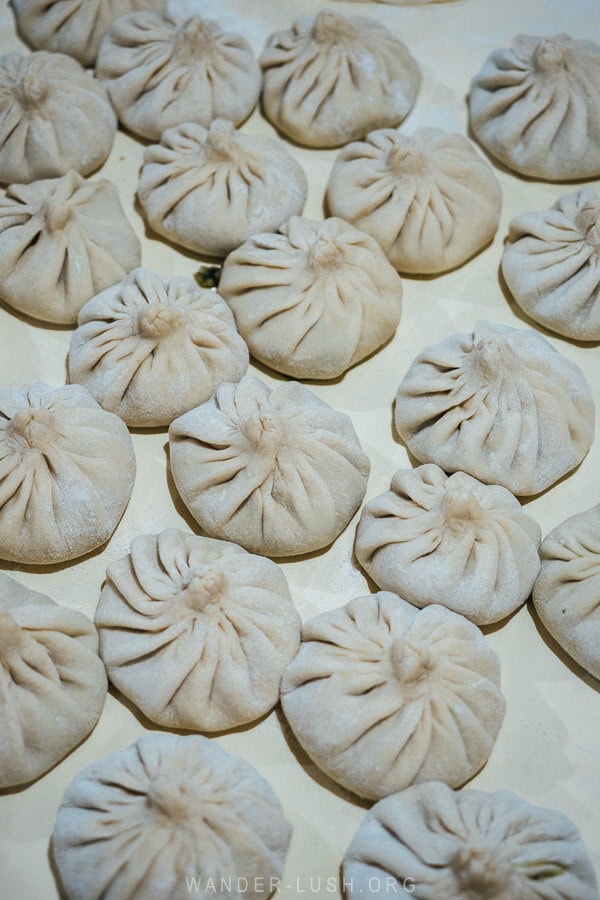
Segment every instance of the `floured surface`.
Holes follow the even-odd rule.
[[[560,654],[550,638],[543,640],[527,607],[500,626],[485,630],[502,663],[502,688],[507,700],[507,714],[488,765],[469,785],[482,790],[510,789],[534,804],[558,807],[576,823],[598,870],[600,866],[600,830],[597,807],[600,785],[597,749],[600,743],[599,684]],[[526,181],[496,168],[503,191],[502,224],[492,246],[463,267],[439,278],[405,279],[403,313],[396,337],[380,352],[333,383],[309,385],[320,398],[350,415],[373,465],[366,499],[387,490],[394,470],[408,465],[407,453],[392,431],[392,401],[401,379],[417,353],[454,332],[471,330],[476,320],[484,318],[515,327],[531,326],[513,302],[508,303],[497,277],[503,242],[511,217],[528,210],[547,208],[572,187]],[[426,125],[464,132],[466,125],[465,97],[469,82],[493,48],[510,45],[516,32],[549,35],[563,32],[600,41],[595,0],[505,0],[456,0],[450,3],[400,7],[371,3],[335,3],[336,11],[377,17],[408,45],[424,73],[421,93],[404,126],[407,133]],[[336,880],[345,849],[364,815],[364,808],[322,777],[288,736],[276,711],[258,725],[216,738],[223,747],[247,759],[271,782],[294,828],[281,898],[338,896],[328,891],[325,879]],[[57,768],[27,789],[0,796],[0,867],[2,896],[54,899],[58,894],[48,859],[48,840],[65,785],[88,763],[128,746],[147,729],[122,702],[111,695],[94,734]],[[108,547],[83,561],[42,572],[0,564],[25,584],[93,617],[107,565],[125,554],[135,534],[156,533],[169,526],[192,529],[193,523],[178,500],[175,506],[166,477],[166,431],[133,434],[139,470],[131,504]],[[356,519],[328,551],[283,564],[294,599],[304,620],[373,589],[351,558]],[[63,384],[71,329],[36,325],[0,308],[0,363],[3,386],[22,387],[37,378]],[[133,201],[144,146],[119,132],[112,154],[100,174],[118,184],[126,214],[143,242],[142,263],[165,278],[195,273],[199,260],[146,235]],[[224,0],[216,13],[214,0],[181,1],[181,7],[217,17],[223,27],[243,31],[258,55],[269,32],[286,27],[299,12],[313,15],[326,4],[317,0],[256,0]],[[579,469],[543,495],[526,503],[526,510],[540,522],[544,535],[567,518],[599,502],[600,436]],[[322,197],[335,153],[287,146],[309,176],[310,189],[304,215],[322,219]],[[600,410],[600,351],[543,332],[553,346],[585,371]],[[0,51],[18,48],[10,10],[4,4],[0,13]],[[256,111],[243,128],[247,134],[273,136],[273,130]],[[272,386],[284,380],[259,372]]]

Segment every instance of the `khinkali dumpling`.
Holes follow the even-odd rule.
[[[369,897],[382,898],[403,894],[422,900],[560,900],[599,900],[593,865],[574,824],[560,811],[534,806],[506,789],[490,793],[474,790],[454,791],[439,781],[414,786],[378,802],[365,816],[347,851],[342,868],[347,898]]]
[[[575,40],[564,33],[551,37],[517,35],[511,48],[498,49],[490,55],[472,82],[469,98],[470,125],[477,139],[493,156],[510,168],[522,174],[552,181],[593,178],[600,175],[600,45],[588,40]]]
[[[98,636],[92,623],[77,611],[59,606],[46,596],[24,587],[7,575],[0,573],[0,777],[0,789],[31,781],[49,770],[84,739],[94,727],[102,711],[107,691],[106,673],[98,654]]]
[[[56,819],[52,840],[53,857],[69,900],[98,900],[111,897],[115,900],[189,900],[190,896],[255,900],[269,897],[282,874],[292,830],[270,785],[250,763],[221,749],[217,743],[199,735],[181,736],[149,732],[133,745],[88,766],[68,786]]]
[[[261,556],[251,555],[235,544],[167,529],[160,534],[134,538],[129,556],[110,564],[94,621],[100,632],[101,655],[112,683],[153,721],[166,727],[214,731],[223,730],[249,723],[271,710],[277,704],[282,673],[297,651],[300,639],[300,618],[294,606],[284,574],[275,563]]]
[[[214,120],[208,129],[196,123],[185,123],[162,134],[161,143],[146,148],[137,194],[145,217],[156,233],[182,246],[202,254],[224,256],[254,234],[265,231],[274,231],[290,217],[301,213],[307,194],[307,179],[301,167],[281,141],[242,134],[228,120]]]
[[[410,111],[419,89],[420,77],[418,66],[406,46],[376,19],[361,17],[345,17],[329,10],[323,10],[314,18],[304,16],[296,19],[291,28],[271,35],[260,59],[264,74],[262,102],[265,115],[275,126],[298,143],[319,147],[334,147],[362,137],[373,129],[398,125]]]
[[[37,381],[29,389],[0,388],[0,558],[30,564],[58,563],[81,556],[106,542],[114,530],[130,499],[135,476],[135,458],[131,438],[123,421],[100,407],[88,391],[78,385],[54,388]]]
[[[79,326],[73,335],[69,353],[69,372],[71,381],[84,385],[104,408],[119,415],[131,426],[142,427],[167,425],[178,416],[208,399],[219,382],[239,381],[248,367],[248,349],[236,329],[232,313],[217,292],[202,289],[189,277],[176,277],[166,282],[148,269],[137,269],[121,282],[97,295],[86,304],[79,314]]]
[[[362,510],[356,537],[355,552],[359,562],[380,588],[395,592],[420,608],[436,602],[465,616],[480,626],[501,620],[524,603],[529,596],[540,567],[539,550],[541,531],[538,523],[523,510],[515,497],[503,487],[487,485],[460,471],[448,477],[437,465],[429,464],[413,469],[397,471],[393,477],[390,490],[368,502]]]
[[[589,386],[580,368],[560,354],[537,331],[520,329],[480,320],[475,325],[472,333],[456,333],[422,351],[411,365],[397,392],[395,408],[395,426],[411,452],[419,461],[435,463],[447,472],[464,471],[484,482],[504,486],[516,495],[532,495],[544,490],[579,464],[589,450],[594,434],[595,409]]]
[[[27,182],[64,175],[72,168],[85,176],[98,168],[109,155],[116,131],[116,117],[103,87],[71,57],[58,53],[40,51],[25,55],[13,51],[0,57],[0,182],[11,184]]]
[[[140,263],[141,251],[139,242],[121,207],[117,189],[108,181],[87,182],[74,170],[62,177],[39,181],[26,185],[12,185],[0,200],[0,296],[7,304],[21,312],[44,321],[68,324],[76,322],[79,310],[92,296],[121,279]]]
[[[164,130],[188,122],[196,122],[206,127],[215,119],[226,119],[238,124],[248,117],[258,100],[261,81],[260,69],[247,40],[241,35],[223,32],[215,21],[195,16],[185,19],[168,14],[161,15],[151,11],[141,11],[119,18],[109,30],[100,47],[96,69],[97,76],[106,86],[121,122],[134,133],[151,140],[158,140]]]
[[[360,505],[365,492],[370,466],[349,417],[323,402],[305,386],[296,382],[284,383],[272,390],[257,377],[247,375],[237,384],[221,384],[211,400],[174,421],[169,430],[170,457],[174,481],[187,507],[206,534],[236,542],[250,551],[271,556],[295,555],[320,549],[331,543],[345,528]]]
[[[461,135],[448,133],[436,128],[421,128],[410,137],[399,130],[387,129],[371,132],[364,141],[351,144],[340,151],[335,161],[327,187],[327,201],[330,212],[350,222],[376,239],[392,263],[399,271],[420,274],[438,273],[460,265],[485,247],[492,239],[498,226],[501,204],[501,189],[489,164],[479,156],[468,140]]]
[[[93,66],[104,33],[113,20],[136,9],[152,9],[163,10],[168,0],[11,0],[19,31],[28,43],[35,48],[68,54],[74,57],[85,66]]]
[[[478,628],[465,618],[435,604],[420,611],[393,593],[381,592],[351,600],[345,607],[321,614],[303,625],[301,649],[283,677],[281,702],[286,717],[302,747],[321,769],[346,788],[363,797],[378,799],[416,782],[438,779],[457,787],[471,778],[487,761],[504,717],[505,703],[500,687],[500,666],[498,658]]]
[[[541,571],[533,589],[534,604],[541,621],[552,635],[571,657],[600,681],[600,504],[591,508],[568,519],[548,534],[541,546]]]
[[[255,358],[279,371],[297,378],[329,379],[339,376],[348,368],[377,349],[392,336],[400,319],[402,288],[401,280],[375,241],[340,219],[331,218],[323,222],[293,217],[276,233],[255,235],[226,258],[218,288],[233,310],[239,329]]]
[[[549,210],[523,214],[512,220],[502,260],[502,272],[509,288],[517,303],[531,318],[559,334],[584,341],[600,341],[600,197],[590,188],[584,188],[577,192],[560,197]]]

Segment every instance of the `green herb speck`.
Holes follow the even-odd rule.
[[[198,271],[194,274],[194,278],[199,286],[204,289],[216,289],[219,283],[221,274],[221,267],[217,266],[201,266]]]

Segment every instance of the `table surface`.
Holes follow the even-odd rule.
[[[599,684],[569,659],[543,629],[528,604],[501,625],[483,629],[500,658],[507,714],[489,763],[469,784],[482,790],[511,789],[533,803],[559,808],[575,821],[600,872]],[[333,383],[310,385],[318,397],[350,414],[372,465],[366,499],[385,491],[395,470],[409,465],[406,451],[392,430],[392,402],[400,380],[418,351],[454,332],[469,331],[479,317],[522,328],[531,325],[502,288],[497,271],[509,220],[518,213],[547,207],[575,187],[524,180],[496,166],[504,197],[500,226],[493,244],[460,269],[435,278],[404,278],[403,315],[395,338],[381,351]],[[377,17],[407,44],[421,67],[423,82],[416,106],[404,125],[408,132],[428,124],[465,134],[467,85],[491,50],[510,45],[517,32],[551,36],[565,31],[574,37],[600,39],[596,0],[456,0],[419,6],[335,2],[336,11]],[[223,747],[249,760],[272,784],[294,829],[280,898],[332,895],[325,879],[337,879],[345,849],[368,808],[318,772],[291,736],[278,708],[256,725],[215,737]],[[51,900],[59,896],[47,850],[56,812],[68,782],[89,763],[128,746],[153,726],[112,691],[94,733],[58,766],[27,789],[0,792],[0,898]],[[0,562],[0,567],[30,587],[93,617],[107,565],[127,552],[134,535],[158,532],[169,525],[196,531],[194,523],[166,480],[166,430],[132,434],[139,468],[131,503],[107,547],[75,563],[36,569]],[[71,328],[38,325],[0,307],[0,383],[20,387],[40,378],[56,385],[64,384]],[[330,549],[282,564],[303,620],[372,589],[351,554],[356,518]],[[169,246],[147,233],[133,202],[144,144],[120,132],[102,174],[118,186],[128,217],[142,241],[142,264],[165,277],[194,274],[199,258]],[[287,27],[298,13],[315,14],[324,4],[319,0],[177,0],[175,8],[216,17],[222,25],[245,34],[258,55],[270,31]],[[539,521],[544,535],[562,521],[600,501],[600,436],[579,469],[545,493],[526,503],[527,511]],[[335,152],[289,147],[308,175],[310,186],[305,216],[323,219],[323,194]],[[552,345],[585,371],[600,411],[600,349],[544,333]],[[5,2],[0,10],[0,52],[22,48]],[[274,131],[257,110],[242,129],[249,134],[274,135]],[[261,370],[259,374],[272,385],[282,380]]]

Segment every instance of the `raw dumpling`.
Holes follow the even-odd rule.
[[[40,51],[25,55],[13,51],[0,57],[0,182],[11,184],[27,182],[64,175],[72,168],[85,176],[98,168],[109,155],[116,131],[116,117],[103,87],[70,56]]]
[[[534,587],[533,594],[534,605],[543,624],[557,641],[575,661],[600,680],[600,504],[568,519],[556,528],[544,539],[541,549],[541,571]]]
[[[469,98],[470,123],[477,140],[496,158],[510,168],[522,174],[550,181],[593,178],[600,175],[600,45],[588,40],[574,40],[564,33],[551,37],[517,35],[512,47],[494,50],[472,82]]]
[[[512,220],[502,262],[502,272],[509,288],[519,306],[534,320],[562,335],[584,341],[600,341],[600,197],[588,187],[577,192],[563,196],[548,210],[523,214]]]
[[[248,367],[248,351],[235,326],[233,316],[226,304],[216,292],[200,289],[191,278],[177,277],[166,282],[147,269],[137,269],[121,282],[90,300],[79,313],[79,325],[72,338],[69,355],[70,381],[84,385],[104,408],[119,415],[131,426],[142,427],[167,425],[178,416],[208,399],[219,382],[239,381]]]
[[[294,217],[280,228],[280,234],[262,234],[254,236],[228,256],[221,273],[219,289],[233,311],[239,329],[255,358],[280,372],[299,378],[332,379],[377,349],[392,336],[400,319],[402,288],[401,280],[375,241],[340,219],[332,218],[320,222]]]
[[[185,19],[168,14],[161,15],[150,11],[141,11],[122,17],[113,24],[101,45],[96,70],[97,77],[105,83],[121,122],[134,133],[151,140],[158,140],[165,129],[177,126],[184,122],[196,122],[206,127],[215,119],[226,119],[238,124],[247,118],[257,103],[261,81],[260,69],[245,38],[237,34],[223,32],[217,22],[197,16]]]
[[[35,48],[68,54],[74,57],[86,67],[94,64],[100,43],[108,26],[117,18],[139,8],[162,10],[166,6],[167,0],[11,0],[19,31],[27,42]]]
[[[114,530],[130,499],[135,476],[135,458],[131,439],[123,420],[101,408],[86,389],[76,385],[54,388],[37,381],[29,389],[0,388],[0,559],[39,565],[62,562],[81,556],[106,542]]]
[[[260,60],[264,72],[263,107],[266,117],[279,129],[300,144],[319,147],[334,147],[362,137],[373,129],[398,125],[410,111],[419,89],[420,77],[418,66],[405,45],[377,20],[363,17],[346,17],[325,9],[314,18],[305,16],[295,20],[291,29],[271,34]]]
[[[540,568],[539,550],[541,531],[537,522],[523,511],[517,499],[504,487],[485,485],[461,471],[449,477],[435,464],[395,472],[389,491],[368,502],[362,510],[356,537],[355,552],[359,562],[380,588],[397,593],[418,607],[438,603],[465,616],[478,625],[486,625],[503,619],[527,600]]]
[[[177,244],[202,254],[224,256],[254,234],[265,231],[274,231],[291,216],[302,212],[308,189],[306,175],[281,141],[256,137],[236,132],[232,123],[224,120],[214,120],[208,129],[190,122],[166,131],[160,143],[146,149],[137,195],[145,217],[156,233]]]
[[[461,135],[448,133],[436,128],[421,128],[410,137],[399,130],[387,129],[372,132],[365,140],[345,147],[337,156],[327,186],[327,204],[331,213],[346,220],[376,239],[394,266],[402,273],[433,274],[459,266],[490,243],[497,229],[501,206],[501,190],[491,167],[477,153],[468,140]]]
[[[472,333],[457,333],[422,351],[412,364],[399,387],[395,407],[396,428],[412,454],[420,461],[435,463],[447,472],[464,471],[484,482],[504,486],[516,495],[532,495],[544,490],[579,464],[589,450],[594,434],[595,409],[589,386],[580,368],[560,354],[537,331],[512,328],[482,320],[476,323]]]
[[[76,322],[79,309],[95,294],[120,280],[140,263],[141,250],[139,242],[121,207],[117,190],[109,181],[86,182],[77,172],[71,171],[61,178],[38,181],[28,185],[12,185],[0,201],[0,295],[7,304],[21,312],[44,321],[67,324]]]
[[[435,604],[420,611],[393,593],[381,592],[353,599],[344,607],[319,615],[303,625],[301,649],[283,676],[281,701],[286,718],[302,747],[323,771],[346,788],[363,797],[378,799],[416,782],[440,779],[456,788],[472,777],[487,761],[504,717],[505,703],[500,687],[500,661],[477,627],[463,617]]]
[[[170,457],[174,481],[187,507],[207,535],[234,541],[250,551],[271,556],[295,555],[320,549],[331,543],[346,527],[364,497],[370,466],[349,417],[323,402],[305,386],[296,382],[284,383],[272,390],[257,377],[247,375],[237,384],[220,384],[211,400],[174,421],[169,429]]]
[[[217,743],[205,737],[151,733],[143,735],[134,745],[88,766],[68,786],[56,819],[52,840],[53,857],[69,900],[97,900],[108,897],[135,900],[187,900],[191,896],[255,900],[269,897],[281,877],[292,830],[270,785],[250,763],[221,749]],[[201,890],[189,890],[195,883]]]
[[[101,652],[111,682],[153,721],[166,727],[214,731],[229,729],[251,722],[271,710],[278,703],[281,675],[298,650],[300,638],[300,618],[294,606],[285,577],[277,565],[266,558],[250,554],[237,545],[168,529],[157,535],[137,536],[132,542],[130,555],[110,565],[94,620],[100,632]]]
[[[454,791],[440,781],[414,786],[378,802],[365,816],[347,851],[342,868],[347,898],[369,897],[385,898],[406,893],[418,900],[440,900],[446,898],[470,900],[599,900],[593,866],[575,826],[564,814],[556,810],[534,806],[511,792],[504,790],[488,793],[476,790]]]
[[[26,783],[44,774],[80,743],[94,727],[101,714],[107,691],[106,673],[98,654],[98,635],[92,623],[75,610],[59,606],[49,598],[25,587],[5,574],[0,573],[0,762],[0,789]]]

